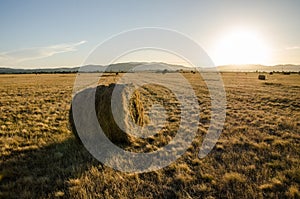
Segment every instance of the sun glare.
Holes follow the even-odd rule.
[[[235,30],[226,34],[216,43],[212,58],[216,65],[237,64],[267,64],[269,59],[269,51],[264,41],[260,35],[253,31],[241,29]]]

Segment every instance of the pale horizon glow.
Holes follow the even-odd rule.
[[[212,58],[216,65],[229,65],[236,64],[234,65],[253,64],[262,64],[266,65],[270,64],[270,57],[271,55],[270,50],[265,41],[261,35],[255,31],[250,29],[245,29],[239,28],[241,29],[235,29],[227,32],[221,35],[219,39],[216,43],[212,52]]]

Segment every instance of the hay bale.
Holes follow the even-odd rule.
[[[113,91],[117,86],[120,91],[124,90],[124,86],[113,84],[108,85],[110,86],[98,86],[96,91],[95,106],[96,110],[97,118],[102,129],[106,135],[112,142],[119,143],[128,143],[130,142],[129,137],[125,132],[124,133],[117,124],[115,120],[112,112],[112,108],[121,108],[119,107],[112,107],[111,104],[112,95]]]
[[[266,76],[261,74],[258,76],[259,81],[260,80],[266,80]]]
[[[135,123],[141,126],[145,123],[144,120],[144,108],[141,100],[140,99],[140,95],[138,91],[135,91],[131,97],[130,102],[130,110],[124,110],[125,107],[124,104],[129,103],[124,100],[129,100],[127,95],[121,95],[121,94],[127,85],[114,84],[110,84],[109,86],[100,85],[102,86],[97,86],[96,90],[95,99],[95,106],[97,118],[100,125],[102,129],[105,134],[112,142],[120,144],[130,144],[132,139],[131,136],[124,132],[118,125],[115,120],[113,113],[112,109],[117,109],[115,112],[121,113],[116,116],[118,117],[118,121],[124,122],[126,116],[121,114],[124,112],[129,115]],[[114,89],[117,89],[120,94],[120,99],[120,103],[113,103],[114,104],[119,104],[119,108],[118,106],[112,107],[112,100],[112,96]],[[74,133],[78,140],[80,140],[77,132],[75,127],[72,112],[72,106],[71,108],[69,118],[73,133]],[[86,90],[79,92],[74,98],[78,95],[84,95],[90,89],[86,89]],[[118,110],[122,108],[123,110]]]
[[[95,109],[97,118],[92,117],[85,113],[83,118],[78,118],[88,121],[97,119],[105,135],[108,138],[117,146],[126,150],[139,153],[143,152],[147,153],[154,151],[170,142],[176,135],[176,133],[180,127],[181,117],[181,113],[180,109],[181,105],[176,96],[171,90],[163,86],[155,84],[148,84],[137,88],[131,84],[112,84],[108,86],[101,85],[96,88],[96,94],[94,89],[86,89],[74,96],[72,104],[77,107],[73,110],[77,115],[81,115],[82,109],[84,113],[84,109],[88,105],[81,100],[88,100],[95,96]],[[71,107],[69,119],[72,129],[79,142],[81,142],[75,127]],[[86,136],[93,141],[98,133],[89,131],[88,127],[80,126],[86,129],[86,132],[91,134]],[[115,103],[115,100],[120,100],[119,103]],[[112,114],[117,112],[117,115]],[[76,117],[76,122],[79,122]],[[165,132],[168,128],[168,133]],[[117,96],[111,96],[116,94]]]

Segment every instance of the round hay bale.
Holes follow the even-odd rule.
[[[260,80],[266,80],[266,76],[261,74],[258,76],[259,81]]]
[[[97,117],[100,125],[102,129],[106,135],[112,142],[119,143],[128,143],[130,142],[129,137],[117,124],[115,120],[112,112],[112,108],[123,108],[121,107],[112,107],[112,102],[111,104],[113,90],[117,87],[121,91],[126,87],[122,85],[112,84],[108,85],[110,86],[98,86],[96,92],[95,101],[95,105]],[[123,104],[121,101],[121,105]]]
[[[121,129],[116,122],[113,113],[113,108],[118,113],[117,117],[118,121],[124,122],[126,116],[121,112],[125,110],[124,109],[125,100],[130,100],[123,96],[119,95],[120,99],[120,103],[112,103],[112,96],[114,89],[117,89],[118,93],[122,93],[123,91],[128,85],[115,84],[111,84],[108,86],[101,85],[96,87],[95,102],[95,107],[98,121],[100,126],[105,134],[111,141],[115,143],[126,144],[130,143],[131,137]],[[135,123],[141,126],[145,125],[144,108],[142,102],[140,99],[140,95],[139,91],[135,91],[132,95],[129,103],[130,107],[128,110],[130,116]],[[69,119],[72,130],[76,137],[76,138],[80,140],[75,126],[71,107],[69,114]],[[81,95],[85,96],[89,92],[90,88],[77,93],[74,97],[75,98]],[[117,106],[112,107],[112,104]]]
[[[166,144],[175,136],[180,124],[180,111],[177,110],[180,105],[172,91],[162,86],[151,84],[132,90],[132,85],[116,84],[111,84],[108,86],[101,85],[96,88],[95,99],[95,111],[99,124],[107,138],[120,147],[132,151],[145,152],[149,150],[155,150],[156,147],[160,147]],[[91,96],[90,92],[91,88],[78,92],[73,99],[75,102],[77,97],[84,99],[89,96]],[[81,142],[75,126],[71,107],[69,118],[72,130],[76,137]],[[153,126],[156,122],[150,119],[158,119],[165,128]],[[165,119],[162,113],[158,111],[161,108],[165,108]],[[140,136],[148,135],[147,132],[156,132],[156,134],[143,137]],[[152,118],[152,114],[156,113],[161,115],[154,115],[159,118]],[[173,129],[165,135],[165,129]],[[143,130],[141,133],[137,128],[139,125]],[[82,106],[78,110],[86,108]],[[117,104],[115,100],[119,100]],[[77,106],[81,106],[77,102]],[[159,109],[155,109],[156,105]],[[151,110],[155,111],[150,113]],[[146,145],[151,147],[145,147]],[[153,105],[155,105],[153,110]],[[151,130],[156,129],[155,131]]]

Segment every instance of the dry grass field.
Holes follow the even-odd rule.
[[[300,198],[300,75],[296,74],[287,75],[277,74],[271,75],[267,74],[267,80],[258,80],[258,73],[222,73],[227,97],[227,114],[223,131],[214,149],[203,159],[198,158],[199,148],[209,126],[210,116],[210,100],[207,89],[203,81],[199,81],[199,75],[185,72],[184,75],[192,85],[198,98],[201,109],[200,122],[197,135],[192,144],[181,158],[167,167],[160,170],[146,173],[133,174],[116,171],[102,164],[93,158],[78,141],[70,129],[69,116],[74,81],[76,76],[71,74],[7,75],[0,75],[0,148],[1,152],[0,173],[0,198]],[[172,128],[176,128],[177,118],[172,115],[176,108],[170,106],[168,128],[162,129],[164,137],[152,138],[152,144],[147,143],[143,140],[137,140],[135,146],[127,146],[127,149],[146,152],[154,150],[172,139]],[[155,87],[150,87],[140,93],[141,101],[147,103],[147,90],[156,93]],[[106,75],[102,83],[107,85],[114,82],[116,77],[112,75]],[[136,122],[142,123],[148,121],[143,121],[136,117]],[[162,98],[163,94],[155,93]],[[171,101],[174,96],[169,96]]]

